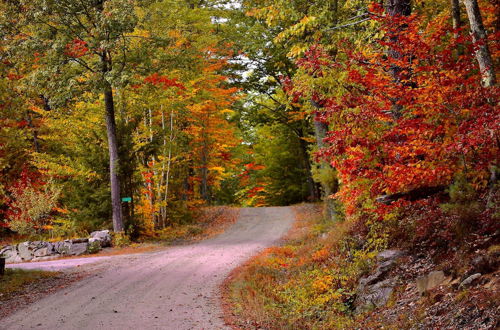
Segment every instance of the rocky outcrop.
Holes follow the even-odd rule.
[[[37,261],[54,259],[63,256],[77,256],[89,253],[94,253],[98,251],[103,247],[111,246],[111,237],[108,229],[91,233],[90,238],[82,238],[60,241],[53,243],[42,241],[29,241],[20,243],[16,245],[3,246],[0,250],[0,255],[5,258],[7,263],[16,263],[26,261]]]
[[[388,273],[394,268],[398,259],[404,256],[404,252],[397,250],[385,250],[377,255],[377,267],[375,271],[372,275],[362,278],[359,282],[354,305],[356,313],[361,313],[374,308],[384,306],[389,299],[393,291],[395,284],[395,279],[387,277]]]

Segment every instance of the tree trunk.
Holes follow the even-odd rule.
[[[201,163],[202,165],[200,171],[201,181],[201,185],[200,190],[201,197],[205,202],[209,202],[210,200],[210,195],[208,183],[208,167],[207,146],[204,146],[201,155]]]
[[[115,113],[112,88],[109,84],[106,84],[104,91],[105,109],[106,123],[108,142],[109,155],[110,173],[111,194],[113,225],[114,232],[122,232],[124,229],[120,193],[120,181],[118,173],[119,163],[118,147],[116,133]]]
[[[390,16],[409,16],[411,13],[411,0],[386,0],[385,5],[386,12]],[[395,82],[399,84],[404,77],[401,76],[402,68],[396,65],[391,65],[390,72]],[[393,104],[390,111],[394,119],[396,120],[400,118],[402,114],[403,109],[401,105],[397,104],[397,100],[392,100]],[[391,42],[397,42],[398,36],[405,27],[401,26],[399,30],[391,34],[390,38]],[[397,59],[402,56],[394,49],[390,48],[388,51],[388,56],[392,58]]]
[[[328,183],[320,182],[322,190],[323,196],[322,196],[324,203],[324,215],[326,219],[331,220],[337,220],[337,214],[335,204],[336,204],[334,199],[329,197],[334,192]],[[321,149],[325,147],[324,140],[328,131],[328,125],[325,123],[314,119],[314,125],[316,141],[318,149]],[[320,169],[324,171],[331,167],[331,165],[323,161],[319,163]],[[321,106],[312,101],[313,106],[319,108]]]
[[[479,46],[476,52],[476,56],[482,76],[484,86],[489,87],[496,84],[496,79],[494,67],[487,41],[487,34],[483,24],[479,6],[477,0],[463,0],[465,5],[470,24],[471,32],[474,42]]]
[[[459,0],[451,0],[451,8],[452,26],[454,30],[455,30],[461,27],[462,23],[461,20],[460,9],[460,5]]]
[[[458,29],[462,27],[462,24],[460,8],[460,1],[458,0],[451,0],[451,10],[452,26],[455,31],[454,34],[454,39],[458,39],[460,35],[458,31]],[[463,45],[457,45],[457,55],[460,56],[464,54],[464,49]]]
[[[40,152],[40,148],[38,140],[38,132],[36,127],[34,126],[32,118],[31,112],[29,109],[27,112],[27,118],[28,126],[32,132],[33,144],[33,145],[35,152],[39,153]]]
[[[302,128],[298,135],[299,142],[302,161],[306,176],[307,187],[308,187],[309,198],[311,201],[315,201],[319,200],[320,195],[317,186],[312,177],[312,170],[310,161],[308,153],[308,146],[307,142],[303,139],[304,137],[304,132]]]
[[[409,0],[386,0],[385,9],[386,7],[386,12],[391,16],[401,15],[402,16],[409,16],[411,13],[411,1]]]

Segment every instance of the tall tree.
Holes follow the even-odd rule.
[[[10,6],[11,21],[6,22],[8,27],[18,37],[13,39],[9,50],[12,56],[20,54],[37,59],[35,68],[26,78],[26,82],[48,98],[50,106],[61,109],[65,107],[76,97],[90,92],[94,96],[100,95],[104,100],[104,114],[107,131],[109,155],[109,167],[114,230],[118,232],[124,230],[120,194],[119,161],[115,117],[114,88],[127,84],[130,75],[127,56],[130,44],[129,34],[134,31],[137,22],[135,1],[106,0],[58,1],[21,1]]]

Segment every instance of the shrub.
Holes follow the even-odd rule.
[[[61,189],[55,186],[54,182],[50,181],[37,188],[29,183],[17,186],[12,189],[12,195],[11,210],[8,216],[8,222],[10,229],[22,235],[32,235],[44,229],[44,227],[50,223],[50,214],[55,206],[60,195]]]
[[[117,232],[119,233],[114,233],[112,236],[112,245],[115,247],[122,247],[129,246],[131,243],[130,237],[124,232]]]

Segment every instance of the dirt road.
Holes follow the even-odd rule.
[[[218,287],[230,271],[261,249],[272,244],[285,234],[293,222],[294,216],[290,208],[252,208],[242,209],[238,221],[224,233],[214,238],[191,245],[173,247],[159,252],[132,256],[112,258],[98,261],[101,265],[105,264],[105,270],[44,299],[0,321],[0,329],[136,329],[225,329],[219,300]],[[91,266],[83,264],[82,269]]]

